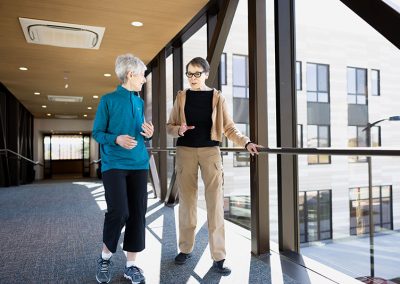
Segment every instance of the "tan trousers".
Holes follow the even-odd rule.
[[[223,171],[221,157],[219,147],[209,147],[197,148],[178,146],[176,154],[176,169],[179,192],[179,246],[180,252],[189,253],[193,250],[195,238],[195,231],[197,223],[198,175],[198,168],[200,167],[201,174],[205,187],[205,196],[207,212],[209,243],[212,258],[215,262],[226,258],[225,243],[223,196],[222,184],[223,180]]]

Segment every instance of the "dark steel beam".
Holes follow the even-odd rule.
[[[217,86],[216,81],[218,73],[218,69],[220,62],[221,55],[223,51],[233,20],[239,0],[225,0],[224,3],[219,11],[217,21],[208,50],[207,60],[210,64],[210,71],[207,83],[208,86]]]
[[[381,0],[339,0],[343,3],[355,13],[381,34],[388,40],[398,48],[400,49],[400,34],[398,31],[398,27],[400,27],[400,11],[396,10]]]
[[[275,0],[275,40],[276,96],[277,146],[282,147],[295,148],[297,144],[297,117],[295,75],[295,21],[294,0]],[[278,155],[277,160],[278,214],[279,240],[279,250],[283,251],[287,250],[292,251],[299,252],[298,200],[298,160],[296,155]]]
[[[249,112],[251,140],[262,145],[268,145],[268,127],[267,96],[267,60],[266,37],[266,0],[248,0],[248,20],[249,76]],[[269,203],[269,181],[268,159],[267,155],[259,155],[261,156],[251,158],[250,168],[251,208],[251,247],[252,253],[259,255],[265,253],[269,253],[270,248]]]

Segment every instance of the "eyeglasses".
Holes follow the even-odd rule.
[[[192,78],[194,76],[196,78],[200,78],[203,73],[205,73],[204,71],[202,72],[194,72],[196,73],[187,72],[185,73],[188,78]]]

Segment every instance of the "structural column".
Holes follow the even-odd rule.
[[[276,77],[277,147],[283,147],[296,148],[297,130],[297,117],[295,75],[295,23],[294,0],[275,0],[275,51]],[[279,237],[279,249],[282,251],[299,251],[298,201],[298,160],[296,155],[278,155],[277,159],[278,195],[278,215]]]
[[[267,65],[266,34],[266,0],[248,0],[248,29],[249,51],[249,112],[251,140],[259,144],[266,146],[268,145],[268,134],[267,89]],[[269,186],[268,155],[260,155],[257,157],[252,157],[250,166],[251,206],[251,221],[252,253],[257,255],[269,252],[270,248],[269,207]]]

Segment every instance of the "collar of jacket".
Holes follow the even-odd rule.
[[[130,91],[125,88],[121,85],[118,85],[116,91],[121,94],[128,96],[130,95],[134,95],[138,96],[138,93],[134,91]]]

